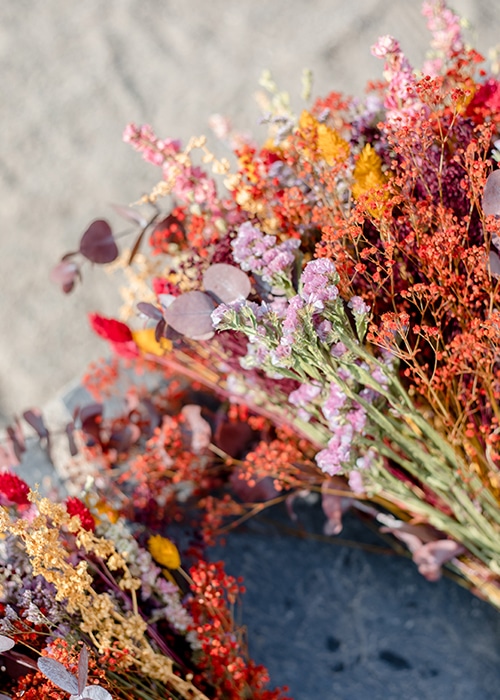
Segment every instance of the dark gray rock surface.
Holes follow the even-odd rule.
[[[243,598],[242,617],[248,628],[250,650],[256,660],[267,664],[273,683],[288,685],[295,700],[493,700],[500,697],[500,615],[454,582],[445,578],[436,583],[430,583],[420,576],[411,560],[393,555],[375,553],[337,544],[333,537],[331,543],[285,536],[278,529],[256,522],[250,523],[246,532],[232,533],[225,547],[218,547],[213,555],[225,559],[229,573],[244,576],[247,592]],[[386,545],[354,516],[347,516],[341,537],[370,545]],[[322,517],[317,508],[303,507],[300,511],[304,526],[308,532],[320,531]],[[278,519],[283,526],[287,519],[282,515]]]

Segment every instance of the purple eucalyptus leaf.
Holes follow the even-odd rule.
[[[217,263],[210,266],[205,272],[203,276],[203,282],[205,290],[213,294],[220,302],[229,304],[240,298],[246,299],[250,293],[251,289],[251,283],[247,274],[237,267],[224,263]]]
[[[114,448],[120,453],[125,452],[140,439],[141,433],[141,429],[135,423],[130,423],[130,424],[112,432],[109,438],[108,447]]]
[[[46,657],[39,657],[37,662],[38,668],[45,676],[61,689],[74,695],[79,694],[78,682],[75,676],[69,672],[63,664],[52,658]]]
[[[103,404],[99,403],[91,403],[78,410],[79,417],[83,426],[88,420],[94,419],[98,416],[102,415],[103,409]]]
[[[11,639],[11,638],[4,635],[0,635],[0,653],[7,651],[13,648],[15,644],[14,640]]]
[[[107,221],[103,220],[95,220],[88,228],[83,235],[81,240],[79,249],[81,254],[92,262],[99,264],[104,264],[112,262],[118,257],[119,253],[111,228]]]
[[[500,279],[500,258],[498,254],[493,251],[490,251],[489,256],[489,268],[491,276],[497,279]]]
[[[146,227],[148,223],[146,219],[135,209],[131,207],[112,203],[111,206],[115,212],[117,214],[122,218],[127,221],[138,225],[142,228]]]
[[[140,302],[136,305],[139,312],[147,316],[147,317],[158,321],[163,319],[163,314],[161,310],[157,307],[150,303],[144,302]]]
[[[78,691],[81,695],[86,687],[88,676],[88,664],[89,656],[87,647],[84,644],[79,654],[78,665]]]
[[[113,699],[109,692],[100,686],[96,685],[86,687],[81,695],[77,696],[77,700],[113,700]]]
[[[76,282],[80,277],[80,271],[78,265],[71,260],[63,260],[59,263],[51,270],[50,275],[51,281],[59,286],[66,295],[73,290]]]
[[[166,329],[166,323],[164,319],[162,318],[157,324],[155,328],[155,340],[159,343],[162,337],[164,337]]]
[[[16,418],[14,425],[8,425],[6,429],[7,434],[11,441],[12,447],[17,458],[20,460],[24,452],[26,452],[26,447],[24,435],[19,422]]]
[[[35,431],[41,439],[47,439],[49,436],[49,432],[45,424],[40,410],[36,408],[27,410],[22,414],[25,420]]]
[[[75,427],[72,421],[65,426],[65,432],[67,437],[69,450],[71,456],[76,456],[78,453],[78,449],[74,437],[74,431]]]
[[[211,314],[215,307],[214,301],[205,293],[198,291],[191,291],[177,297],[165,311],[164,316],[169,326],[179,333],[192,339],[200,339],[208,338],[213,332],[213,326],[211,318]]]
[[[19,653],[13,650],[7,650],[4,654],[4,661],[7,661],[8,668],[8,675],[16,679],[26,675],[29,671],[31,673],[39,671],[35,660],[25,654]]]
[[[175,342],[181,340],[183,336],[175,330],[171,326],[167,326],[164,331],[163,336],[164,337],[168,340]]]
[[[5,440],[3,445],[0,443],[0,470],[10,469],[20,463],[20,458],[16,455],[16,451],[13,443],[10,438]]]
[[[492,215],[500,215],[500,170],[495,170],[488,176],[483,193],[482,202],[482,206],[485,216]]]
[[[103,410],[103,405],[98,403],[93,403],[84,407],[80,410],[79,415],[83,432],[95,439],[97,443],[101,444],[101,435],[100,422]]]

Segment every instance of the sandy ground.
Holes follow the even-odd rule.
[[[73,249],[81,233],[92,219],[104,217],[117,224],[109,203],[130,203],[156,183],[158,173],[120,140],[127,121],[150,122],[160,135],[183,138],[207,132],[208,117],[215,112],[230,116],[238,127],[264,137],[254,96],[262,69],[271,69],[279,85],[290,92],[295,108],[300,109],[300,78],[303,67],[314,70],[314,95],[322,95],[333,89],[360,95],[367,78],[380,78],[382,67],[368,49],[380,34],[394,33],[415,65],[421,59],[428,37],[417,0],[240,0],[236,2],[189,0],[106,0],[28,2],[24,0],[6,0],[0,4],[0,59],[2,86],[0,181],[1,220],[0,237],[0,421],[31,405],[42,405],[80,375],[89,361],[107,350],[88,328],[86,313],[92,309],[113,315],[119,303],[115,286],[101,269],[86,269],[84,286],[66,298],[48,281],[49,270],[63,253]],[[485,49],[497,41],[492,0],[474,2],[462,0],[455,6],[476,25],[475,43]]]

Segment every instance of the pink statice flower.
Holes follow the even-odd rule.
[[[360,471],[365,471],[369,469],[374,461],[376,457],[376,453],[374,449],[370,448],[367,452],[356,459],[356,469]]]
[[[289,298],[288,306],[282,327],[283,333],[283,337],[287,339],[292,344],[296,332],[300,329],[301,323],[299,315],[299,311],[304,308],[304,301],[300,296],[296,295],[290,299]]]
[[[346,346],[341,342],[339,342],[332,346],[331,351],[330,351],[332,356],[338,359],[342,358],[348,351]]]
[[[385,93],[384,105],[387,111],[387,123],[396,121],[404,124],[409,116],[426,109],[422,102],[418,99],[416,88],[416,79],[412,67],[401,49],[398,41],[389,35],[380,37],[371,50],[373,55],[378,58],[384,59],[385,63],[384,76],[388,83]]]
[[[264,344],[255,339],[247,344],[247,351],[244,357],[241,358],[239,362],[242,368],[247,370],[254,369],[262,369],[266,361],[269,357],[269,350]]]
[[[422,13],[427,20],[427,25],[432,34],[431,46],[433,50],[433,56],[424,63],[423,74],[435,77],[442,73],[445,61],[464,50],[464,44],[460,17],[447,7],[444,0],[433,0],[423,3]]]
[[[383,371],[381,367],[376,367],[372,370],[371,374],[373,378],[381,386],[385,388],[388,386],[388,382],[389,380],[387,374]]]
[[[353,437],[353,429],[351,424],[347,423],[337,426],[335,433],[328,443],[326,448],[317,453],[315,460],[321,470],[331,476],[341,473],[347,466],[351,458],[351,449]]]
[[[292,353],[292,344],[284,345],[286,344],[279,344],[275,349],[270,351],[270,359],[272,364],[277,367],[287,365],[291,357]]]
[[[288,402],[301,410],[301,415],[302,419],[310,420],[311,414],[306,410],[314,400],[318,397],[321,392],[321,386],[317,383],[303,383],[295,390],[290,393],[288,397]]]
[[[204,205],[214,213],[220,214],[220,206],[216,186],[214,180],[207,175],[200,167],[187,164],[182,164],[174,160],[166,160],[163,164],[163,174],[165,181],[173,183],[172,192],[180,202],[190,205]]]
[[[347,399],[346,395],[335,382],[331,382],[328,396],[321,407],[321,410],[328,423],[331,430],[335,430],[337,428],[341,410],[345,405]]]
[[[214,328],[217,328],[222,322],[226,315],[230,313],[233,310],[228,304],[220,303],[214,310],[211,314],[211,318]]]
[[[353,296],[350,300],[348,304],[349,308],[351,308],[353,314],[361,316],[361,315],[365,315],[369,314],[371,307],[365,303],[363,299],[359,296]]]
[[[350,488],[354,493],[361,494],[365,492],[364,484],[363,483],[363,478],[360,472],[356,470],[352,470],[349,474],[348,479],[348,483]]]
[[[180,152],[181,144],[180,140],[168,139],[159,139],[151,126],[147,124],[138,126],[132,122],[126,126],[123,135],[124,142],[129,143],[136,151],[140,152],[145,160],[155,165],[162,166],[166,160]]]
[[[297,339],[300,334],[302,323],[300,316],[300,312],[304,306],[304,300],[298,295],[296,295],[288,300],[288,304],[281,328],[281,337],[278,345],[271,353],[271,360],[274,365],[278,366],[289,359],[292,353],[292,348]]]
[[[359,405],[351,410],[346,414],[346,419],[352,426],[355,432],[359,434],[363,434],[366,424],[367,417],[365,409]]]

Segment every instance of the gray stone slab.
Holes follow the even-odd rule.
[[[295,700],[440,700],[493,700],[500,696],[500,615],[450,579],[430,583],[420,576],[410,560],[393,555],[377,554],[332,543],[290,537],[257,521],[250,523],[246,530],[229,535],[225,547],[218,547],[213,553],[214,558],[223,558],[230,573],[244,576],[247,592],[243,598],[242,619],[247,626],[251,653],[256,660],[267,665],[274,684],[287,684]],[[354,516],[347,516],[341,537],[370,545],[385,545]],[[306,530],[320,532],[322,517],[318,509],[300,508]],[[283,525],[286,517],[279,513],[273,516]]]

